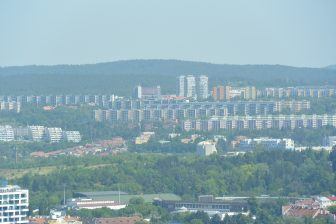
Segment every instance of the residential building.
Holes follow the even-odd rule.
[[[216,101],[227,101],[231,99],[231,86],[215,86],[217,87],[213,87],[212,94],[213,99]]]
[[[14,185],[7,185],[0,188],[0,224],[6,224],[19,223],[17,224],[29,223],[28,217],[29,195],[29,191],[25,189],[22,189],[18,186]]]
[[[187,131],[195,130],[198,131],[214,131],[236,129],[247,129],[251,130],[272,129],[285,129],[308,128],[320,128],[324,126],[331,126],[336,127],[336,115],[332,114],[316,115],[317,114],[309,115],[304,114],[300,115],[295,115],[268,115],[264,116],[260,115],[254,116],[213,116],[208,118],[202,119],[188,119],[180,121],[180,123],[182,130]]]
[[[14,141],[14,131],[12,127],[13,126],[7,125],[3,125],[5,126],[0,126],[0,141],[8,142],[10,141]]]
[[[194,76],[190,75],[189,75],[185,77],[185,92],[184,96],[188,98],[191,98],[196,99],[196,80]]]
[[[81,141],[81,135],[79,131],[63,131],[63,139],[68,142],[73,142],[77,143]]]
[[[310,218],[312,218],[325,217],[330,216],[330,212],[328,211],[328,207],[331,206],[335,205],[335,201],[332,199],[335,197],[321,197],[317,197],[309,198],[295,201],[295,203],[283,206],[282,207],[282,215],[286,217]]]
[[[62,140],[63,133],[61,128],[57,127],[49,127],[45,129],[45,134],[46,140],[52,143],[54,143],[58,142]]]
[[[208,77],[204,75],[200,75],[202,76],[197,77],[197,82],[196,86],[197,92],[197,98],[202,100],[207,99],[209,95],[208,82]]]
[[[116,123],[120,122],[129,123],[138,123],[142,121],[172,121],[188,119],[196,119],[207,118],[213,116],[258,115],[268,115],[278,113],[282,111],[298,112],[309,109],[310,105],[309,101],[258,101],[243,101],[221,102],[210,102],[206,101],[202,102],[193,102],[169,100],[129,100],[123,100],[121,101],[116,101],[113,105],[113,109],[103,110],[102,109],[94,110],[94,119],[98,122],[107,122]]]
[[[156,100],[161,98],[161,88],[160,86],[150,87],[144,87],[140,85],[136,86],[132,94],[134,99],[149,99]]]
[[[178,91],[177,95],[181,97],[184,97],[185,95],[185,76],[179,76],[178,79],[178,84],[177,82],[178,86]]]
[[[44,137],[45,133],[45,127],[43,126],[28,126],[28,131],[30,140],[35,141],[42,141]]]
[[[139,86],[136,86],[133,92],[133,98],[137,99],[141,99],[142,97],[142,89],[141,85],[137,85]]]
[[[208,87],[208,77],[204,75],[199,76],[196,78],[192,75],[188,75],[186,76],[179,76],[178,79],[178,94],[179,96],[193,99],[199,98],[197,99],[207,99],[208,97],[209,92]]]
[[[122,217],[104,218],[100,218],[84,219],[84,224],[133,224],[140,223],[143,219],[139,216],[132,216],[128,217]]]
[[[6,111],[20,113],[21,109],[21,104],[20,102],[10,101],[0,101],[0,111]]]

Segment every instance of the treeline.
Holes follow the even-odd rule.
[[[250,196],[264,194],[280,196],[329,195],[336,193],[336,179],[331,164],[336,164],[336,156],[330,156],[325,152],[319,152],[307,151],[303,152],[283,151],[259,151],[236,157],[227,157],[213,156],[206,158],[200,158],[193,156],[177,156],[141,154],[126,154],[118,156],[104,158],[104,165],[90,165],[89,161],[84,161],[85,166],[77,166],[59,167],[56,171],[43,175],[35,175],[27,174],[13,182],[31,190],[32,200],[31,208],[40,207],[41,211],[45,211],[54,205],[61,202],[63,187],[65,183],[67,187],[67,194],[71,197],[71,192],[80,191],[117,190],[118,186],[122,191],[138,194],[143,193],[171,192],[181,196],[185,199],[195,199],[199,194],[228,195],[246,195]]]

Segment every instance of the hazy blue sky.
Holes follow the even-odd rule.
[[[234,0],[230,1],[222,0],[112,0],[44,0],[36,1],[0,0],[0,65],[53,64],[74,64],[104,62],[125,59],[180,59],[202,61],[217,63],[244,64],[281,64],[299,66],[319,67],[331,64],[336,64],[336,0]]]

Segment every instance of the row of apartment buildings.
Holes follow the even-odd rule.
[[[288,109],[293,112],[299,112],[303,110],[309,110],[311,106],[310,101],[306,100],[289,100],[267,101],[257,100],[259,101],[233,101],[229,102],[209,101],[203,101],[199,102],[195,101],[191,102],[183,100],[130,100],[125,99],[121,100],[117,100],[112,103],[110,109],[114,109],[118,110],[125,109],[165,109],[190,109],[205,108],[209,109],[214,108],[222,108],[227,107],[229,111],[241,111],[246,110],[249,108],[262,111],[266,109],[267,113],[279,112],[285,109]],[[228,112],[232,114],[235,112]]]
[[[295,144],[294,140],[288,138],[278,139],[266,137],[262,137],[260,138],[248,138],[242,139],[234,144],[234,148],[238,148],[240,150],[249,151],[254,149],[258,147],[268,149],[283,149],[294,150],[295,148]]]
[[[257,89],[256,87],[252,86],[241,87],[223,86],[215,86],[212,90],[212,98],[217,101],[228,101],[236,99],[253,100],[266,97],[269,98],[311,98],[332,97],[336,95],[336,88],[334,87],[323,86],[313,87],[281,87],[277,88],[273,87],[269,87],[261,89]]]
[[[299,87],[269,88],[262,89],[258,91],[258,96],[262,97],[281,98],[286,98],[305,97],[313,98],[328,97],[332,97],[336,95],[336,89],[335,87],[323,86],[319,86],[317,87]]]
[[[32,104],[40,106],[56,106],[69,105],[73,105],[92,104],[102,106],[110,104],[118,97],[114,95],[24,95],[20,96],[2,95],[0,98],[0,102],[8,103],[8,102],[13,104],[17,103],[22,104]]]
[[[0,141],[8,142],[18,140],[18,141],[27,140],[39,142],[42,141],[46,141],[51,143],[63,141],[72,142],[81,142],[81,135],[79,131],[63,131],[61,128],[57,127],[32,126],[22,127],[13,127],[9,125],[2,125],[0,128]]]
[[[250,101],[246,102],[242,101],[240,102],[197,102],[187,103],[183,102],[171,104],[151,104],[143,105],[138,109],[115,109],[101,110],[103,109],[94,110],[94,119],[99,122],[104,122],[106,121],[114,123],[119,122],[135,122],[135,123],[143,121],[172,121],[188,119],[197,119],[215,116],[255,115],[268,115],[278,113],[280,113],[285,110],[288,110],[293,113],[304,111],[310,109],[310,101]],[[132,107],[132,103],[125,107],[127,108]]]
[[[228,101],[234,99],[254,100],[256,100],[257,96],[257,91],[256,87],[252,86],[241,87],[221,86],[214,86],[212,90],[212,98],[217,101]]]
[[[0,111],[11,112],[20,113],[21,109],[21,103],[17,102],[12,102],[0,101]]]
[[[237,116],[215,117],[210,118],[206,119],[191,119],[185,120],[180,122],[183,131],[217,131],[221,130],[242,129],[256,130],[265,129],[284,129],[307,128],[320,128],[324,126],[331,126],[336,127],[336,115],[304,115],[279,115],[257,116]]]

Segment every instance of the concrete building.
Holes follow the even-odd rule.
[[[0,104],[0,111],[6,111],[20,113],[21,109],[21,103],[19,102],[11,101],[7,102],[9,101],[1,101]]]
[[[45,133],[45,127],[43,126],[28,126],[29,139],[33,141],[42,141],[44,137]]]
[[[5,126],[0,126],[0,141],[8,142],[10,141],[14,141],[14,131],[12,127],[13,126],[7,125],[3,125]]]
[[[49,127],[45,129],[45,134],[46,140],[52,143],[54,143],[58,142],[62,140],[63,133],[61,128],[57,127]]]
[[[247,129],[251,130],[272,129],[284,129],[307,128],[320,128],[324,126],[331,126],[336,127],[336,115],[332,114],[316,115],[317,114],[309,115],[295,115],[268,115],[264,116],[260,115],[254,116],[228,116],[218,117],[214,116],[206,119],[188,119],[180,122],[181,126],[184,131],[189,131],[193,130],[198,131],[214,131],[236,129]]]
[[[334,97],[336,92],[336,88],[331,86],[317,86],[313,87],[305,86],[301,86],[296,87],[286,87],[276,88],[270,87],[263,89],[258,92],[258,95],[263,97],[282,98],[289,98],[298,97],[311,98],[332,97]]]
[[[229,86],[215,86],[217,87],[213,87],[212,94],[212,98],[216,101],[227,101],[231,99],[231,87]]]
[[[69,199],[67,202],[67,207],[78,210],[83,209],[90,209],[108,208],[114,210],[118,210],[126,207],[127,205],[123,203],[119,203],[113,200],[100,200],[88,198],[72,198],[74,199]]]
[[[172,121],[190,119],[197,119],[208,118],[214,116],[225,116],[248,115],[252,116],[257,115],[269,115],[278,113],[284,110],[293,112],[297,112],[309,109],[311,104],[307,101],[243,101],[221,102],[197,102],[175,101],[164,100],[152,101],[142,100],[144,101],[117,101],[113,106],[114,109],[105,110],[99,109],[94,111],[94,119],[98,122],[108,122],[115,123],[119,122],[130,123],[138,123],[142,121]]]
[[[73,142],[77,143],[81,141],[81,135],[79,131],[63,131],[63,139],[68,142]]]
[[[7,186],[0,187],[0,223],[3,224],[8,224],[19,223],[17,224],[29,223],[28,217],[28,213],[29,209],[28,210],[29,202],[29,194],[28,190],[22,189],[18,186],[6,185]]]
[[[222,220],[226,215],[232,216],[240,214],[244,215],[248,215],[250,213],[248,203],[244,200],[223,200],[215,198],[211,195],[206,195],[204,196],[199,196],[198,201],[184,201],[164,200],[156,199],[154,202],[155,205],[160,206],[166,209],[172,213],[183,213],[188,212],[195,213],[198,211],[202,211],[206,213],[211,217],[215,215],[219,215]]]
[[[197,147],[196,154],[200,156],[208,156],[217,153],[217,149],[216,148],[215,142],[211,141],[202,141],[197,144]]]
[[[323,142],[323,146],[335,147],[334,146],[336,145],[336,136],[328,136],[324,138]]]
[[[185,94],[184,96],[188,98],[192,98],[196,99],[196,80],[194,76],[190,75],[189,75],[185,77]]]
[[[178,94],[179,96],[184,97],[195,99],[197,98],[196,84],[196,80],[195,76],[191,75],[187,75],[189,76],[179,76],[178,79]],[[205,80],[206,79],[202,78],[203,83],[202,86],[203,90],[205,90]]]
[[[198,77],[197,78],[196,88],[197,92],[197,98],[202,100],[207,99],[209,95],[208,78],[207,76],[203,75],[202,75]]]
[[[161,88],[159,85],[154,87],[144,87],[140,85],[139,85],[137,86],[136,86],[133,92],[132,97],[135,99],[148,99],[157,100],[161,98]]]
[[[276,139],[265,137],[261,138],[245,139],[243,139],[237,144],[234,146],[242,150],[252,150],[258,147],[260,147],[266,149],[283,149],[294,150],[295,148],[294,140],[285,138],[283,139]]]
[[[139,85],[135,87],[132,95],[133,97],[133,98],[137,99],[141,99],[142,97],[142,89],[141,85]]]
[[[185,95],[185,76],[180,76],[179,75],[177,84],[178,88],[178,92],[177,95],[181,97],[184,97]]]

